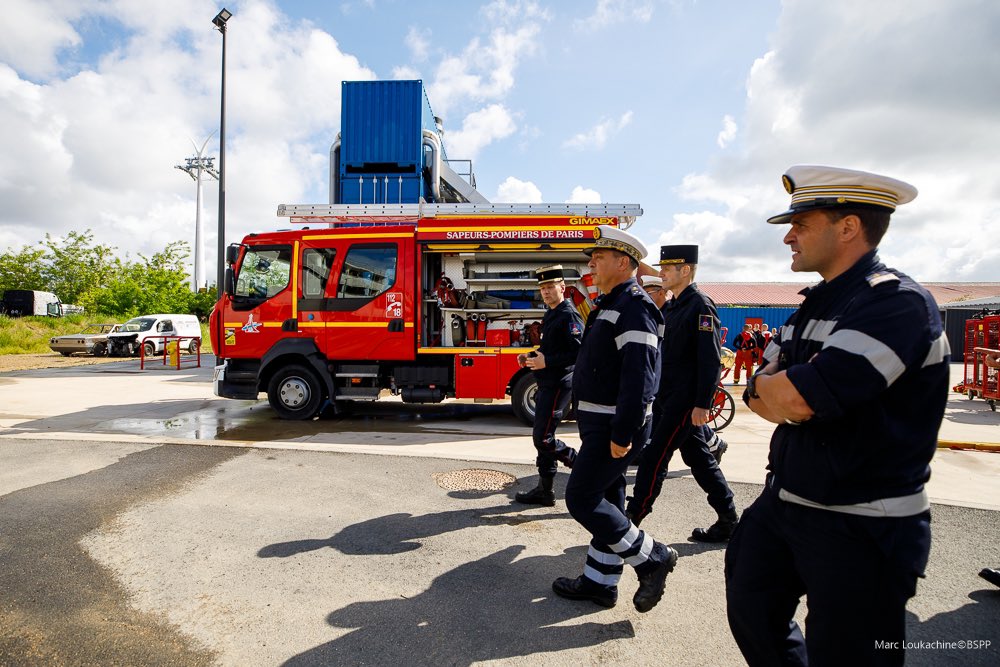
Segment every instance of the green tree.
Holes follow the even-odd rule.
[[[24,289],[48,291],[47,279],[43,276],[43,258],[46,252],[39,247],[23,246],[20,251],[15,252],[10,248],[0,256],[0,292],[9,289]]]
[[[85,296],[84,305],[90,309],[127,316],[155,313],[190,313],[191,295],[188,286],[189,277],[184,267],[184,263],[189,254],[187,242],[177,241],[168,244],[166,248],[148,258],[140,254],[139,261],[124,263],[105,287],[90,291]]]
[[[116,248],[93,243],[93,233],[88,228],[84,233],[72,231],[63,239],[54,239],[47,233],[44,244],[48,250],[44,260],[42,272],[50,291],[54,292],[64,303],[79,303],[86,292],[106,286],[119,269],[119,262],[115,255]]]

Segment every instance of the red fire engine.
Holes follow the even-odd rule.
[[[533,418],[535,385],[531,372],[518,366],[517,354],[538,343],[538,328],[544,309],[537,291],[535,268],[562,263],[567,275],[567,295],[585,317],[594,304],[583,249],[592,244],[594,228],[600,224],[628,226],[643,212],[636,205],[515,205],[462,203],[458,204],[341,204],[279,207],[278,214],[308,228],[252,234],[228,248],[225,290],[210,319],[212,347],[222,362],[215,370],[215,394],[228,398],[255,399],[265,391],[271,405],[283,419],[308,419],[327,407],[393,394],[410,403],[435,403],[449,397],[486,401],[511,397],[516,414],[529,424]]]

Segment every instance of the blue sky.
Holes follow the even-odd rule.
[[[637,203],[646,211],[633,229],[655,254],[660,243],[701,243],[701,280],[813,280],[816,276],[791,273],[781,227],[767,226],[762,219],[787,207],[779,176],[792,163],[815,163],[873,170],[911,182],[921,191],[916,201],[899,209],[881,249],[883,259],[922,280],[1000,280],[1000,182],[992,175],[1000,148],[1000,66],[994,36],[1000,33],[1000,3],[984,0],[837,0],[669,0],[455,1],[351,0],[343,2],[241,0],[225,4],[229,8],[227,119],[227,241],[285,224],[273,214],[278,204],[326,202],[327,150],[340,125],[340,80],[423,78],[434,110],[444,121],[449,158],[472,158],[480,191],[492,201]],[[133,255],[161,250],[170,240],[194,240],[194,184],[173,167],[192,154],[190,138],[200,142],[218,128],[220,37],[210,22],[222,5],[201,0],[143,3],[132,0],[7,0],[0,52],[0,203],[0,250],[90,227],[96,239]],[[207,182],[203,212],[208,277],[215,275],[216,186]]]

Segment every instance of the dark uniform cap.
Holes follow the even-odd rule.
[[[536,269],[536,276],[538,285],[542,285],[548,283],[564,279],[564,271],[562,265],[555,265],[551,266]]]
[[[628,255],[640,263],[647,253],[645,245],[636,237],[618,228],[607,225],[599,225],[594,230],[595,245],[582,250],[588,256],[592,255],[594,250],[605,248],[616,250]]]
[[[659,266],[681,264],[698,264],[698,245],[669,245],[667,246],[661,246]]]
[[[793,215],[810,210],[843,207],[866,207],[893,212],[897,205],[911,202],[917,195],[917,189],[910,184],[885,176],[862,171],[815,165],[796,165],[789,168],[782,177],[782,182],[787,192],[792,196],[789,210],[767,219],[767,223],[780,224],[789,222]]]

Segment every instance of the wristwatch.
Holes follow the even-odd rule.
[[[756,379],[758,376],[758,374],[754,374],[749,377],[747,383],[747,390],[748,396],[752,399],[758,399],[760,398],[756,390]]]

